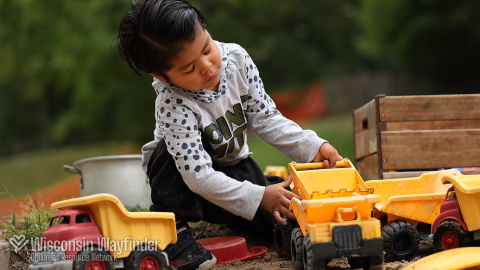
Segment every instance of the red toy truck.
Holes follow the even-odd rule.
[[[441,206],[440,215],[437,217],[432,225],[432,233],[434,234],[429,236],[429,242],[433,242],[434,247],[437,252],[460,247],[472,246],[475,240],[480,239],[480,175],[462,175],[458,176],[452,175],[446,175],[442,180],[443,184],[452,183],[453,185],[447,192],[445,201]]]
[[[168,269],[168,258],[162,250],[169,244],[176,242],[175,219],[173,213],[128,212],[117,198],[110,194],[97,194],[90,196],[66,200],[52,204],[52,209],[63,209],[52,217],[48,228],[43,234],[40,248],[32,254],[32,265],[28,266],[28,270],[65,269],[74,270],[92,269],[111,270],[122,267],[126,269],[147,269],[151,270]]]

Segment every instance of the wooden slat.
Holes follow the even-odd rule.
[[[464,130],[441,130],[419,131],[387,131],[381,132],[382,170],[394,169],[399,170],[428,169],[433,168],[474,167],[480,166],[480,129],[468,129]]]
[[[480,119],[480,95],[475,94],[469,95],[449,95],[427,96],[412,96],[384,97],[380,98],[380,121],[385,122],[412,121],[421,121],[452,120]]]
[[[383,179],[398,179],[402,178],[419,177],[421,174],[431,172],[433,171],[403,171],[401,172],[387,172],[383,173]],[[460,171],[462,174],[467,175],[478,175],[480,174],[480,170],[470,170],[468,171]]]
[[[377,154],[373,154],[371,155],[366,157],[360,160],[356,161],[355,166],[360,175],[364,181],[371,180],[375,180],[380,179],[379,174],[378,162],[378,158]]]
[[[384,172],[383,175],[383,179],[398,179],[405,178],[418,177],[422,174],[425,173],[430,172],[432,171],[404,171],[402,172]]]
[[[401,122],[386,122],[387,127],[387,131],[393,131],[416,130],[429,130],[452,129],[480,129],[480,120],[448,120],[444,121],[423,121]]]
[[[376,120],[375,115],[375,100],[373,100],[368,103],[360,108],[354,111],[353,115],[354,121],[354,130],[355,152],[355,159],[358,160],[376,152],[377,152]]]
[[[383,154],[381,150],[381,132],[383,132],[387,131],[386,126],[386,122],[381,122],[380,119],[380,100],[386,96],[383,94],[380,95],[376,95],[375,98],[375,105],[376,111],[375,111],[377,123],[377,130],[376,134],[377,138],[377,159],[379,171],[378,170],[378,175],[382,180],[384,169],[382,166]]]

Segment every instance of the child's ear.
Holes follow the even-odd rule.
[[[165,82],[166,80],[161,76],[155,73],[151,73],[149,74],[161,81]]]

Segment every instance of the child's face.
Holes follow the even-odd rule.
[[[179,54],[173,62],[173,66],[166,74],[172,83],[186,90],[194,91],[202,89],[206,89],[217,92],[220,78],[221,57],[217,47],[207,30],[201,29],[201,31],[192,43],[187,45],[183,51]]]

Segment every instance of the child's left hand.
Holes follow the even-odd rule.
[[[340,156],[335,148],[328,143],[326,142],[324,143],[323,143],[318,152],[314,158],[311,162],[319,162],[323,159],[324,159],[323,164],[323,168],[327,169],[330,168],[335,168],[336,166],[336,162],[344,159]]]

